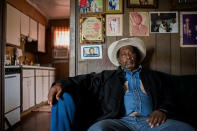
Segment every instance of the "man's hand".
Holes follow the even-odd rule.
[[[55,96],[57,100],[58,100],[62,92],[61,84],[57,84],[55,85],[49,90],[48,97],[48,103],[51,107],[53,103],[52,104],[54,97]]]
[[[151,127],[152,129],[155,125],[159,126],[160,124],[165,122],[166,120],[166,114],[163,112],[159,110],[155,110],[155,112],[154,110],[146,121],[150,123],[149,124]]]

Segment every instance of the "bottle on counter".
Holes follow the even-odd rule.
[[[19,60],[17,56],[15,60],[15,65],[19,65]]]
[[[15,65],[15,59],[13,55],[11,58],[11,65]]]
[[[9,54],[9,65],[12,65],[12,58]]]
[[[11,65],[17,65],[16,55],[14,55],[13,57],[12,55],[11,61]]]
[[[9,55],[7,53],[5,56],[5,64],[7,67],[10,63],[9,59]]]

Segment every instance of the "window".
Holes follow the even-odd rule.
[[[53,27],[53,36],[54,34],[53,38],[54,38],[53,44],[54,42],[53,47],[56,48],[66,48],[68,49],[69,48],[69,44],[70,38],[69,40],[70,36],[70,29],[66,27]]]

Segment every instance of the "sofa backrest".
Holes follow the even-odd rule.
[[[170,77],[170,81],[171,80],[169,85],[171,86],[174,96],[175,104],[175,112],[176,118],[182,120],[186,122],[188,122],[197,128],[196,125],[197,127],[197,75],[174,75],[166,74],[166,77]]]

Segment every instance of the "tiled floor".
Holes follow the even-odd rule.
[[[20,123],[19,123],[11,130],[14,131],[50,131],[50,113],[48,112],[31,112],[31,113],[23,117]]]

